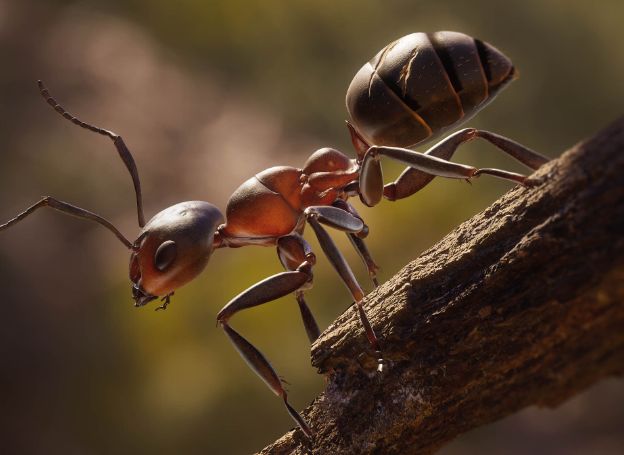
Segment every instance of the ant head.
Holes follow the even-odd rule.
[[[111,223],[100,216],[77,207],[46,197],[29,211],[47,205],[75,216],[97,222],[114,233],[119,240],[132,251],[130,262],[130,278],[132,282],[132,291],[136,306],[141,306],[160,296],[168,296],[176,289],[191,281],[204,269],[215,246],[214,241],[216,230],[223,221],[223,217],[219,210],[211,204],[199,201],[192,201],[180,203],[161,211],[146,224],[144,222],[141,187],[137,168],[133,156],[121,137],[114,132],[86,123],[67,112],[50,94],[43,82],[38,81],[40,93],[49,105],[64,118],[85,129],[109,138],[115,146],[132,179],[136,197],[138,223],[143,229],[137,240],[133,244]],[[20,215],[15,222],[25,215]]]
[[[206,202],[190,201],[177,204],[166,209],[155,215],[144,227],[140,235],[134,244],[130,260],[130,278],[132,282],[132,291],[136,306],[142,306],[160,296],[166,296],[193,279],[205,269],[214,248],[214,235],[219,225],[223,223],[223,216],[217,207]]]

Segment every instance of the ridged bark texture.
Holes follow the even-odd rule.
[[[624,117],[586,142],[581,143],[535,172],[529,188],[514,188],[481,213],[468,220],[366,297],[366,311],[380,339],[388,364],[383,375],[375,374],[375,358],[367,353],[367,342],[355,309],[351,307],[326,330],[312,347],[312,364],[329,379],[326,389],[303,413],[316,435],[312,443],[298,429],[290,432],[260,453],[265,454],[430,454],[460,433],[507,416],[529,405],[554,407],[604,377],[624,374]]]

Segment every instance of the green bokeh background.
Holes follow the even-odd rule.
[[[228,0],[205,1],[0,1],[0,50],[4,67],[0,75],[0,220],[8,219],[46,193],[106,216],[132,238],[137,233],[130,180],[109,142],[59,119],[38,96],[34,81],[42,77],[62,104],[84,119],[122,134],[135,156],[142,179],[148,216],[175,202],[202,198],[224,208],[229,194],[245,179],[268,166],[282,164],[300,166],[317,147],[330,146],[352,153],[345,126],[344,90],[359,67],[392,39],[416,31],[458,30],[492,43],[512,58],[522,77],[470,123],[511,137],[552,157],[621,116],[624,105],[624,50],[622,32],[624,5],[621,1],[361,1],[248,2]],[[280,403],[248,369],[215,325],[215,314],[234,294],[280,269],[274,249],[250,247],[216,252],[202,277],[178,292],[166,313],[132,307],[127,276],[127,252],[106,230],[44,210],[0,236],[0,283],[2,290],[0,328],[0,400],[2,407],[0,438],[4,453],[236,454],[257,451],[294,425]],[[624,387],[614,379],[598,386],[555,412],[531,410],[458,439],[442,453],[623,453]],[[483,178],[471,185],[439,179],[408,200],[360,210],[372,230],[368,242],[385,280],[459,223],[478,212],[509,188],[509,183]],[[235,317],[234,326],[261,348],[289,383],[293,405],[303,409],[324,385],[309,365],[309,347],[292,296]],[[350,297],[322,257],[308,299],[323,328],[348,306]],[[472,165],[523,170],[486,144],[475,142],[464,147],[455,159]],[[363,269],[344,238],[336,237],[363,283],[370,288]],[[384,166],[388,180],[400,172],[399,165]]]

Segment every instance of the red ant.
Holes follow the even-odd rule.
[[[537,169],[548,159],[507,138],[485,131],[468,128],[458,131],[421,154],[410,149],[466,121],[491,101],[517,75],[511,61],[491,45],[457,32],[438,32],[433,34],[415,33],[398,39],[383,49],[357,73],[347,92],[347,105],[352,123],[347,123],[358,158],[352,159],[335,149],[323,148],[313,153],[301,169],[284,166],[272,167],[257,174],[242,184],[228,200],[225,216],[212,204],[200,201],[183,202],[163,210],[145,224],[140,184],[135,161],[120,135],[79,120],[58,104],[40,81],[40,93],[54,109],[74,124],[110,138],[131,175],[135,190],[140,234],[132,243],[111,223],[99,215],[48,196],[0,227],[1,231],[22,220],[39,208],[48,206],[64,213],[99,223],[114,233],[130,251],[130,277],[135,305],[142,306],[160,297],[163,302],[157,309],[165,309],[174,291],[198,276],[206,266],[213,251],[218,248],[253,245],[276,246],[279,258],[286,271],[267,278],[234,297],[217,315],[217,320],[240,354],[274,393],[282,398],[289,413],[308,437],[313,433],[302,417],[290,405],[281,380],[262,353],[231,327],[229,321],[237,312],[295,293],[309,341],[314,341],[321,332],[304,298],[304,292],[311,288],[316,257],[303,237],[305,223],[311,226],[324,252],[353,297],[369,343],[378,358],[378,371],[382,371],[384,362],[377,337],[367,318],[362,302],[365,294],[324,226],[346,232],[366,266],[375,286],[377,267],[363,241],[369,230],[348,199],[357,195],[367,207],[376,205],[383,196],[392,201],[410,196],[425,186],[436,176],[469,180],[484,173],[523,184],[526,176],[497,169],[480,169],[448,161],[459,145],[478,137],[486,140],[532,169]],[[395,182],[384,186],[380,160],[382,156],[401,161],[408,166]]]

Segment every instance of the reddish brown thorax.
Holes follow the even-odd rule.
[[[226,209],[226,225],[220,230],[224,236],[255,239],[262,238],[271,238],[275,240],[296,230],[301,221],[303,210],[308,207],[319,205],[329,205],[338,198],[347,184],[356,180],[358,176],[358,167],[355,161],[335,149],[323,148],[312,154],[305,164],[303,169],[285,166],[272,167],[257,174],[243,183],[231,196]]]

